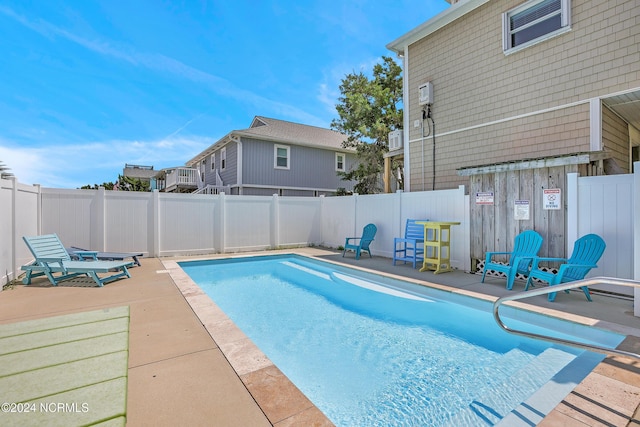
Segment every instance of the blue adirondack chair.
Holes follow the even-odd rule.
[[[417,224],[416,221],[428,221],[424,220],[407,219],[405,227],[405,232],[404,237],[400,237],[394,238],[394,244],[393,265],[396,265],[396,261],[412,262],[413,268],[416,268],[417,262],[423,261],[424,247],[424,226],[421,224]]]
[[[371,258],[371,253],[369,247],[374,240],[375,235],[377,231],[377,227],[373,224],[368,224],[364,227],[363,232],[361,237],[346,237],[343,253],[343,258],[347,250],[353,250],[355,253],[355,259],[359,259],[362,251],[368,252]]]
[[[482,282],[484,282],[487,271],[491,270],[504,273],[507,277],[506,289],[511,290],[518,273],[527,276],[533,260],[542,246],[543,240],[542,236],[538,233],[532,230],[526,230],[515,237],[513,252],[486,252],[485,262],[483,271]],[[497,263],[492,261],[494,255],[508,255],[508,264]]]
[[[597,263],[601,257],[607,245],[602,238],[595,234],[588,234],[578,239],[575,243],[572,254],[569,259],[561,258],[535,258],[524,290],[528,290],[529,286],[533,286],[532,279],[536,279],[547,282],[551,286],[578,280],[584,279],[587,273],[593,268],[597,268]],[[557,273],[540,270],[539,262],[558,262],[562,263],[559,268]],[[587,286],[581,286],[582,289],[588,301],[592,301],[589,290]],[[557,293],[553,292],[548,294],[548,300],[554,302]]]
[[[126,267],[132,266],[134,262],[116,261],[100,261],[72,260],[65,248],[56,234],[49,234],[32,237],[22,237],[25,243],[33,255],[35,259],[32,263],[22,266],[21,269],[27,273],[22,282],[26,285],[30,284],[33,277],[46,276],[53,285],[57,286],[60,281],[67,280],[80,275],[85,275],[91,277],[100,288],[105,283],[125,277],[131,277]],[[106,273],[109,275],[100,277],[97,273]]]

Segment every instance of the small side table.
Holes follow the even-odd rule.
[[[459,225],[461,222],[445,222],[423,221],[418,221],[415,223],[424,225],[424,253],[423,266],[420,270],[420,272],[431,270],[436,274],[451,271],[453,270],[450,263],[450,227],[453,225]]]

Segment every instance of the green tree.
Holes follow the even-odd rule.
[[[331,128],[347,135],[347,140],[342,143],[345,148],[355,148],[359,162],[358,166],[350,171],[337,173],[344,180],[357,180],[354,191],[360,194],[370,194],[382,192],[380,185],[384,164],[383,154],[388,151],[387,143],[389,131],[402,128],[403,119],[402,100],[402,85],[401,67],[390,57],[382,56],[382,62],[375,65],[373,69],[372,78],[368,78],[363,72],[349,74],[341,81],[339,102],[336,106],[339,118],[332,121]],[[394,170],[399,165],[393,165]]]
[[[97,190],[99,187],[103,187],[107,190],[113,190],[115,184],[112,182],[106,182],[100,185],[96,184],[90,185],[85,185],[79,188],[82,189],[93,189]]]
[[[117,183],[117,189],[120,191],[134,191],[147,192],[151,191],[150,188],[150,183],[145,181],[140,180],[139,178],[127,177],[120,175],[119,174]],[[103,187],[107,190],[114,190],[116,184],[110,182],[106,182],[100,185],[96,184],[82,186],[81,189],[98,189],[99,187]]]
[[[1,161],[0,162],[0,178],[8,178],[13,176],[14,175],[10,172],[10,168],[7,166]]]
[[[134,191],[147,192],[151,191],[150,188],[150,183],[146,181],[142,181],[141,179],[119,175],[118,182],[118,190],[125,191]]]

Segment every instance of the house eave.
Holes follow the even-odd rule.
[[[281,138],[273,137],[262,135],[258,135],[248,132],[241,132],[234,132],[234,134],[244,138],[262,141],[278,143],[284,145],[293,145],[321,149],[331,151],[347,153],[354,153],[357,151],[354,149],[319,144],[299,142],[295,140],[286,140]]]
[[[568,165],[589,164],[590,162],[603,160],[612,156],[604,151],[598,151],[596,152],[590,152],[576,153],[564,156],[556,156],[507,162],[461,168],[457,169],[458,176],[469,176],[481,174],[494,173],[541,168],[546,167],[552,167]]]
[[[223,147],[234,140],[234,133],[236,132],[231,132],[201,152],[185,163],[186,166],[192,167],[200,163],[203,159],[207,158],[210,154],[219,149]]]
[[[457,3],[400,37],[386,45],[387,49],[392,51],[399,55],[404,55],[407,47],[440,29],[459,18],[472,11],[478,7],[488,2],[489,0],[464,0]]]

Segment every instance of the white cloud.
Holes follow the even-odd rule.
[[[44,147],[17,147],[0,140],[0,159],[16,177],[19,182],[25,184],[39,184],[44,187],[65,188],[76,188],[85,185],[99,184],[115,181],[127,163],[152,166],[156,169],[181,165],[216,141],[216,139],[199,137],[174,137],[155,141],[108,141],[77,145],[51,145]]]

